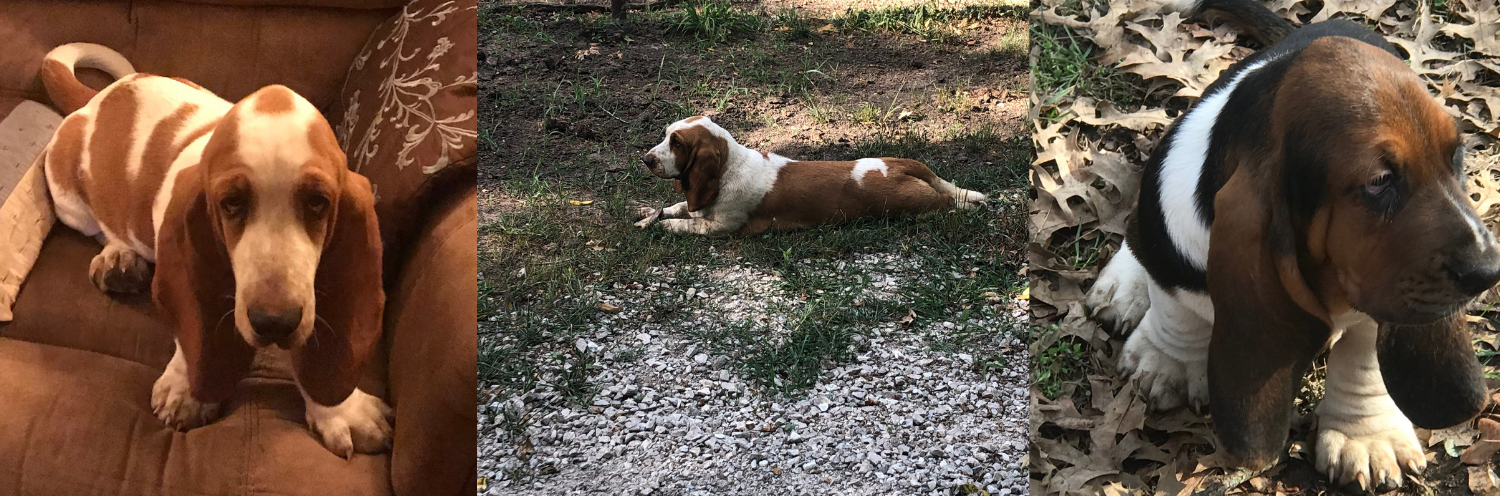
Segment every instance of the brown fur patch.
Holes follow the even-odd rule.
[[[61,124],[55,134],[51,147],[47,153],[49,177],[57,187],[74,196],[86,199],[87,193],[83,185],[81,163],[85,132],[89,119],[81,115],[69,115]]]
[[[292,111],[295,107],[294,97],[290,89],[279,86],[269,86],[255,92],[254,110],[258,113],[273,115]]]
[[[879,170],[869,170],[859,182],[851,176],[857,162],[795,161],[787,163],[780,171],[773,187],[750,214],[750,219],[739,233],[752,234],[771,229],[791,229],[870,216],[894,216],[945,209],[954,206],[954,199],[937,191],[932,185],[938,178],[927,166],[915,160],[884,157],[887,173],[882,175]]]
[[[728,142],[723,138],[715,135],[709,130],[701,126],[690,126],[674,132],[675,142],[671,152],[679,163],[679,180],[687,197],[688,211],[693,212],[701,210],[712,204],[717,198],[728,154]]]
[[[99,103],[94,125],[95,132],[89,138],[89,176],[85,182],[88,201],[100,225],[106,227],[115,238],[144,240],[140,235],[149,233],[135,232],[133,205],[137,198],[127,171],[132,145],[137,139],[135,126],[140,98],[136,86],[126,84],[117,86],[103,97]]]
[[[99,92],[79,82],[72,70],[62,63],[48,58],[43,63],[40,75],[49,96],[63,114],[70,114],[84,107]]]

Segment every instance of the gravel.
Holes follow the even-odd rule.
[[[947,320],[882,323],[858,332],[852,362],[826,365],[813,388],[778,397],[743,377],[738,362],[705,342],[704,335],[735,325],[754,324],[769,341],[783,338],[805,296],[785,292],[782,277],[726,257],[720,267],[656,268],[650,282],[599,288],[587,297],[618,313],[602,312],[572,345],[600,357],[590,381],[600,388],[590,405],[576,405],[543,381],[530,391],[504,396],[481,394],[479,474],[488,478],[488,494],[950,494],[981,489],[998,496],[1026,494],[1027,359],[1023,340],[1025,302],[992,299],[960,322],[957,308]],[[902,283],[920,277],[965,277],[962,271],[928,270],[909,258],[886,254],[855,254],[846,261],[804,261],[814,274],[856,279],[864,284],[850,286],[856,299],[898,301]],[[956,351],[934,351],[934,344],[976,325],[995,339]],[[510,435],[499,427],[505,413],[531,418],[524,435]],[[977,356],[1004,356],[1000,367],[976,367]],[[661,315],[663,301],[679,304],[682,311]],[[504,333],[504,318],[484,324]]]

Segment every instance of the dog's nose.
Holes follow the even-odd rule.
[[[1495,253],[1491,250],[1481,259],[1451,267],[1449,271],[1457,289],[1466,295],[1472,296],[1477,295],[1491,288],[1500,280],[1500,261],[1494,257]]]
[[[648,153],[642,156],[641,160],[644,165],[649,169],[654,169],[656,166],[658,161],[653,154]]]
[[[292,309],[279,312],[268,312],[257,310],[247,310],[248,319],[255,334],[270,342],[278,342],[291,335],[300,325],[302,318],[303,310],[300,306]]]

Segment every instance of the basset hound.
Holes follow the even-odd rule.
[[[984,194],[958,187],[942,179],[919,161],[897,158],[867,158],[854,161],[795,161],[779,155],[755,151],[736,142],[728,132],[704,116],[694,116],[669,125],[665,139],[642,157],[643,164],[653,175],[674,180],[674,185],[688,200],[648,214],[636,225],[644,228],[662,216],[660,223],[668,232],[715,236],[755,234],[771,229],[792,229],[871,216],[908,214],[952,208],[971,209],[987,200]]]
[[[1231,66],[1169,130],[1145,167],[1137,208],[1123,247],[1111,258],[1086,297],[1099,319],[1133,330],[1117,365],[1156,410],[1186,405],[1210,410],[1221,448],[1242,469],[1258,472],[1275,464],[1284,452],[1300,383],[1317,355],[1327,348],[1325,395],[1317,407],[1316,468],[1344,487],[1383,491],[1401,486],[1403,473],[1420,474],[1426,459],[1412,427],[1442,428],[1469,420],[1486,405],[1485,388],[1462,313],[1467,303],[1500,280],[1496,241],[1468,201],[1462,147],[1456,126],[1391,44],[1364,26],[1336,19],[1296,28],[1253,0],[1189,0],[1183,10],[1200,14],[1212,10],[1274,44]]]
[[[59,126],[41,161],[58,220],[104,244],[88,268],[95,284],[105,292],[152,291],[154,301],[174,327],[177,350],[152,390],[151,404],[157,417],[173,428],[188,430],[212,421],[250,367],[257,348],[274,345],[291,351],[309,426],[328,449],[344,457],[387,450],[392,435],[392,410],[382,400],[355,387],[380,335],[384,297],[381,280],[381,247],[369,181],[349,170],[329,124],[313,105],[285,86],[267,86],[233,104],[186,80],[137,73],[121,55],[103,46],[77,43],[60,46],[47,55],[40,75],[51,98],[69,114]],[[118,80],[95,92],[74,77],[77,66],[103,70]]]

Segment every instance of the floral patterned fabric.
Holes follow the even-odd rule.
[[[395,16],[377,28],[350,67],[343,91],[345,106],[340,123],[336,127],[337,136],[348,157],[349,167],[370,179],[376,195],[377,210],[386,239],[401,238],[418,212],[426,191],[434,177],[465,174],[473,176],[475,168],[477,65],[477,0],[414,0]]]

